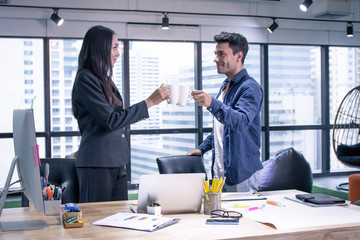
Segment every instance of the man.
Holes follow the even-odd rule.
[[[260,159],[261,124],[260,113],[263,100],[263,91],[260,86],[253,78],[249,76],[243,65],[248,51],[248,43],[245,37],[236,33],[232,33],[222,32],[221,34],[214,36],[214,40],[217,42],[214,61],[217,66],[217,71],[220,75],[225,73],[226,77],[216,99],[202,90],[196,90],[192,91],[192,95],[198,106],[204,106],[214,117],[214,124],[212,132],[197,149],[191,150],[187,155],[200,155],[212,149],[212,177],[226,177],[226,182],[223,189],[229,192],[252,192],[257,190],[259,177],[262,166]]]

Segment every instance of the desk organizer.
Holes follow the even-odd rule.
[[[77,216],[79,218],[77,219],[82,219],[82,212],[80,209],[78,212],[70,211],[64,211],[64,213],[62,217],[64,226],[66,228],[76,228],[83,227],[84,223],[83,221],[79,222],[67,223],[66,221],[73,218]]]

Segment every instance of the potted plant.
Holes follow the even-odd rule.
[[[148,197],[148,200],[147,213],[153,215],[157,216],[161,216],[161,206],[160,204],[155,202],[152,200],[151,199],[150,194]]]

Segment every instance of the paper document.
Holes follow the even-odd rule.
[[[181,220],[178,218],[160,217],[152,215],[146,214],[136,214],[132,213],[122,212],[123,213],[118,213],[92,223],[94,225],[106,226],[123,228],[139,230],[146,231],[154,231],[170,225]]]
[[[345,206],[337,206],[311,207],[297,201],[289,200],[291,196],[285,195],[287,196],[269,196],[268,200],[282,204],[278,206],[270,204],[265,201],[251,201],[227,202],[221,205],[226,209],[241,212],[246,217],[262,223],[273,225],[276,229],[306,228],[309,227],[318,227],[330,225],[356,223],[360,222],[360,211],[350,209]]]

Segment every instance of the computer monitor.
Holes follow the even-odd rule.
[[[15,155],[11,165],[4,189],[1,195],[0,206],[0,218],[10,186],[18,182],[20,183],[22,189],[21,190],[25,194],[29,201],[39,214],[44,214],[44,206],[39,166],[40,162],[38,151],[38,146],[36,140],[34,118],[32,109],[28,109],[24,110],[14,110],[13,115],[13,136]],[[0,227],[3,231],[10,230],[38,229],[47,228],[47,223],[42,220],[14,221],[10,222],[4,222],[0,220]],[[12,176],[16,166],[16,170],[17,168],[19,180],[13,183],[11,183]]]

